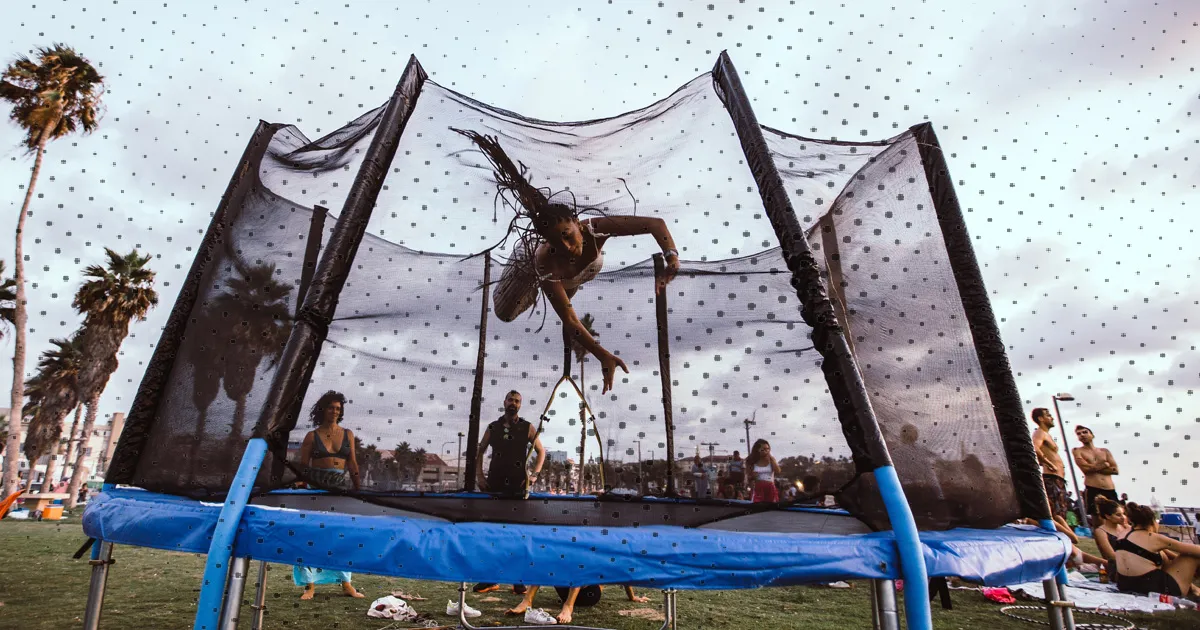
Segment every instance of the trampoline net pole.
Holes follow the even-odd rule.
[[[1024,414],[1020,397],[995,317],[943,152],[931,123],[921,123],[910,128],[917,143],[929,190],[948,257],[1000,434],[1020,508],[1024,516],[1038,520],[1050,518],[1039,464],[1033,449],[1029,426]]]
[[[471,402],[466,452],[466,473],[464,490],[470,492],[476,489],[476,459],[481,456],[478,449],[481,420],[481,409],[486,359],[487,328],[489,307],[491,268],[491,251],[484,253],[483,284],[477,354]],[[459,470],[459,478],[462,479],[463,471]]]
[[[673,403],[670,363],[670,349],[668,321],[668,310],[666,288],[661,282],[665,272],[665,260],[663,254],[653,254],[655,287],[655,296],[658,354],[665,430],[666,452],[666,496],[676,496],[677,492],[675,487]]]
[[[819,267],[790,201],[779,172],[772,159],[760,126],[727,52],[722,52],[713,70],[714,85],[731,118],[767,215],[779,241],[788,268],[792,273],[792,285],[802,305],[801,316],[812,329],[813,346],[823,358],[822,368],[858,473],[867,473],[879,467],[891,465],[891,459],[879,428],[860,372],[850,349],[845,332],[838,320],[832,303],[821,281]]]
[[[416,105],[426,74],[413,55],[409,61],[383,114],[312,277],[312,281],[280,359],[253,435],[265,437],[271,442],[274,452],[286,454],[286,437],[294,427],[297,418],[291,412],[297,399],[303,399],[346,281],[363,238],[378,196],[397,150],[401,136]]]

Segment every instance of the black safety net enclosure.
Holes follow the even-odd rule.
[[[698,525],[737,515],[825,500],[827,494],[873,529],[889,527],[871,471],[894,464],[920,528],[992,527],[1047,511],[1019,400],[940,148],[928,123],[881,142],[852,143],[804,138],[757,124],[727,56],[714,68],[648,107],[610,118],[570,123],[538,121],[477,101],[429,80],[413,59],[391,100],[315,142],[291,126],[261,124],[238,165],[140,387],[107,480],[196,498],[219,499],[229,489],[248,439],[265,436],[272,447],[255,491],[265,492],[304,483],[371,502],[458,520]],[[521,415],[539,430],[547,460],[524,502],[479,493],[480,437],[501,414],[509,390],[522,394]],[[300,463],[300,445],[314,426],[309,409],[330,389],[346,395],[343,426],[353,431],[361,486],[331,485]],[[529,190],[579,216],[586,268],[573,278],[552,278],[536,249],[544,246],[527,211]],[[738,463],[758,440],[766,440],[779,467],[779,500],[752,504],[735,489]],[[600,360],[564,329],[564,317],[547,295],[561,281],[572,311],[600,345],[628,365],[605,393]],[[675,257],[654,234],[621,233],[624,216],[665,227],[678,250],[678,272],[668,268]],[[529,186],[505,186],[496,155],[508,160]]]

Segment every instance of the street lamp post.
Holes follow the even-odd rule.
[[[1052,398],[1056,419],[1059,425],[1063,441],[1064,454],[1067,460],[1076,497],[1078,514],[1082,525],[1086,527],[1090,525],[1086,516],[1085,497],[1080,492],[1076,473],[1068,441],[1067,434],[1058,403],[1075,400],[1070,393],[1057,393]]]
[[[448,442],[443,442],[439,450],[443,452],[447,451],[446,446],[448,444],[454,444],[454,441],[446,441]],[[439,490],[445,491],[445,482],[444,477],[439,484]],[[458,475],[457,471],[455,475]]]
[[[756,425],[756,421],[752,418],[753,419],[745,419],[744,422],[746,434],[746,442],[747,456],[751,448],[750,435],[750,426]]]
[[[643,463],[641,452],[641,440],[633,440],[637,445],[638,466],[639,490],[642,495],[646,495],[645,488],[645,479]]]
[[[462,441],[465,436],[465,433],[461,431],[457,433],[458,441],[458,450],[456,456],[456,480],[460,488],[461,487],[465,487],[462,483],[463,476],[461,467],[462,445]]]

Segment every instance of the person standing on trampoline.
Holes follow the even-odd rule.
[[[570,301],[580,287],[596,277],[603,267],[603,247],[609,238],[648,234],[653,236],[665,255],[666,273],[661,281],[660,288],[673,279],[680,268],[678,251],[666,223],[658,218],[630,216],[594,217],[581,220],[575,207],[553,202],[540,190],[531,185],[525,177],[524,168],[518,168],[501,148],[496,138],[467,130],[451,129],[470,139],[484,154],[492,165],[500,197],[515,209],[516,216],[510,225],[510,233],[517,232],[519,241],[494,291],[494,312],[503,321],[510,322],[534,305],[539,288],[563,323],[565,336],[577,342],[600,362],[603,376],[603,394],[612,389],[616,368],[629,372],[625,362],[597,342],[577,316]],[[530,226],[523,226],[521,219],[528,219]]]
[[[339,426],[344,416],[345,397],[341,393],[331,390],[322,395],[311,409],[310,416],[316,428],[307,433],[301,445],[299,456],[301,469],[308,480],[319,486],[338,489],[346,486],[347,476],[355,492],[360,488],[359,470],[354,447],[355,437],[351,431]],[[333,571],[298,565],[293,567],[293,578],[296,585],[305,587],[300,599],[307,600],[314,598],[316,584],[340,583],[346,596],[357,598],[365,597],[352,586],[350,571]]]
[[[745,465],[747,472],[753,480],[752,495],[752,502],[779,502],[780,499],[778,489],[775,483],[775,476],[781,473],[781,468],[772,454],[769,442],[764,439],[757,439],[753,445],[749,454],[745,460]]]
[[[505,396],[503,416],[488,425],[483,435],[476,456],[476,476],[480,490],[497,494],[502,498],[524,499],[527,495],[527,488],[531,487],[541,472],[545,459],[545,451],[535,427],[518,415],[523,401],[520,392],[512,390]],[[498,590],[499,586],[494,583],[479,583],[473,589],[477,594]],[[528,472],[527,463],[531,448],[538,455],[532,473]],[[491,459],[487,476],[483,476],[483,456],[491,448]],[[524,594],[526,589],[523,585],[513,585],[513,593]]]

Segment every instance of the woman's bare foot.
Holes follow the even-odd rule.
[[[650,597],[634,595],[629,598],[629,600],[638,603],[646,603],[650,601]]]
[[[314,597],[315,593],[315,585],[311,584],[306,585],[300,597],[301,600],[310,600]]]
[[[522,602],[517,605],[517,606],[506,611],[506,614],[511,615],[522,615],[529,608],[529,604],[523,600]]]
[[[570,624],[572,620],[573,610],[573,606],[565,605],[564,604],[556,618],[559,624]]]
[[[342,585],[344,594],[349,597],[356,598],[363,598],[366,596],[360,592],[358,592],[350,582],[343,582]]]

